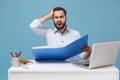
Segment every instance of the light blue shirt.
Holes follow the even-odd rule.
[[[64,33],[59,32],[56,28],[49,28],[51,27],[47,28],[49,27],[45,28],[47,27],[42,27],[42,24],[37,20],[39,19],[36,19],[34,20],[33,21],[30,25],[30,28],[36,33],[40,35],[45,37],[46,39],[47,45],[50,46],[61,47],[65,46],[78,39],[81,37],[80,33],[77,31],[69,28],[68,27]]]

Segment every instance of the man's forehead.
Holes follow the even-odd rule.
[[[55,11],[53,12],[54,16],[57,15],[64,15],[64,11],[62,10],[58,10],[60,11]]]

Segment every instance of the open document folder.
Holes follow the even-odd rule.
[[[36,61],[49,60],[65,60],[76,55],[81,53],[82,52],[84,51],[82,50],[84,46],[85,47],[87,45],[88,41],[88,34],[76,40],[68,45],[67,45],[63,47],[58,48],[54,47],[32,47],[32,53],[34,56]]]

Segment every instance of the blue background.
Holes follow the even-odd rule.
[[[94,43],[98,42],[115,41],[119,41],[120,39],[120,0],[68,0],[70,1],[66,0],[0,0],[0,79],[3,80],[7,80],[8,78],[8,70],[11,65],[11,57],[9,53],[9,51],[11,51],[18,50],[16,51],[22,50],[22,53],[21,58],[32,59],[34,59],[31,53],[31,47],[34,46],[46,45],[44,37],[41,37],[35,34],[29,27],[29,25],[33,19],[40,17],[46,14],[53,8],[57,6],[59,6],[64,7],[67,11],[68,15],[68,19],[67,23],[68,27],[75,29],[77,29],[82,35],[89,34],[89,44],[91,45]],[[119,52],[116,65],[120,70],[120,50]],[[50,21],[45,22],[44,26],[53,26],[52,20],[48,20]]]

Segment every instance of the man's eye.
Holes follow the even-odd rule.
[[[59,17],[62,18],[63,18],[63,16]]]

